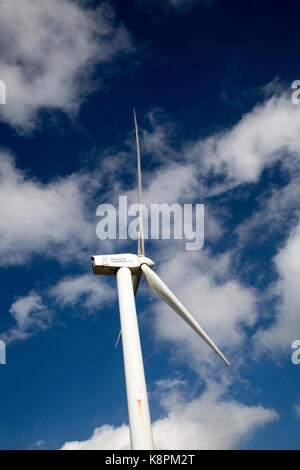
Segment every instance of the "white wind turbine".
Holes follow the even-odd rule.
[[[140,154],[138,130],[135,111],[134,116],[137,150],[138,186],[139,224],[138,254],[96,255],[92,257],[93,272],[97,275],[116,275],[120,313],[121,329],[116,347],[122,334],[122,339],[128,409],[131,445],[134,450],[143,449],[150,450],[154,448],[146,384],[134,295],[137,291],[142,274],[144,274],[149,288],[164,301],[194,329],[199,335],[219,356],[229,367],[229,362],[198,323],[159,277],[151,268],[155,263],[145,256],[142,217],[142,191]]]

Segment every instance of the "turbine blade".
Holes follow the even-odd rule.
[[[118,338],[115,345],[115,350],[117,348],[121,338],[122,333],[121,328],[118,336]]]
[[[134,294],[135,296],[138,289],[142,274],[142,271],[140,271],[138,272],[132,276],[133,288]],[[121,330],[120,330],[117,341],[115,345],[115,349],[117,348],[121,338],[122,332]]]
[[[140,155],[139,138],[138,129],[136,117],[135,109],[133,109],[134,113],[134,119],[136,136],[137,154],[137,162],[138,184],[138,195],[139,217],[139,227],[138,250],[138,254],[139,256],[143,256],[145,255],[144,250],[144,241],[143,230],[142,207],[142,192],[141,169],[141,162]]]
[[[136,295],[138,289],[142,274],[142,271],[140,271],[138,272],[132,276],[132,280],[133,284],[134,295]]]
[[[151,290],[155,293],[164,301],[180,316],[185,320],[187,324],[197,332],[202,338],[219,356],[228,366],[231,365],[215,344],[192,316],[181,303],[154,271],[146,264],[142,264],[141,268],[145,276],[147,283]]]

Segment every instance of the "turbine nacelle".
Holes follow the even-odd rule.
[[[122,267],[126,267],[130,269],[134,275],[141,270],[141,265],[145,264],[149,266],[153,266],[154,262],[150,259],[144,256],[139,256],[135,254],[125,253],[127,254],[101,255],[96,255],[91,257],[93,270],[94,274],[103,275],[115,275],[118,269]]]

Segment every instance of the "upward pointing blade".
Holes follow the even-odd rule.
[[[178,314],[194,329],[219,356],[228,366],[231,365],[215,344],[192,316],[185,308],[172,292],[168,288],[155,272],[146,264],[142,264],[141,268],[145,276],[148,286]]]
[[[138,195],[139,217],[139,227],[138,250],[138,254],[139,256],[143,256],[145,255],[144,250],[144,240],[143,231],[142,208],[142,193],[141,170],[140,152],[139,141],[139,137],[136,117],[135,108],[134,111],[134,117],[136,137],[137,153],[137,161],[138,183]]]

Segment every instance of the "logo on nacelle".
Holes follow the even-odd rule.
[[[115,274],[118,269],[122,267],[126,267],[131,268],[132,272],[136,272],[140,270],[140,266],[144,263],[150,266],[154,265],[153,261],[148,258],[139,256],[134,254],[121,254],[119,255],[98,255],[92,256],[92,263],[94,274]]]

